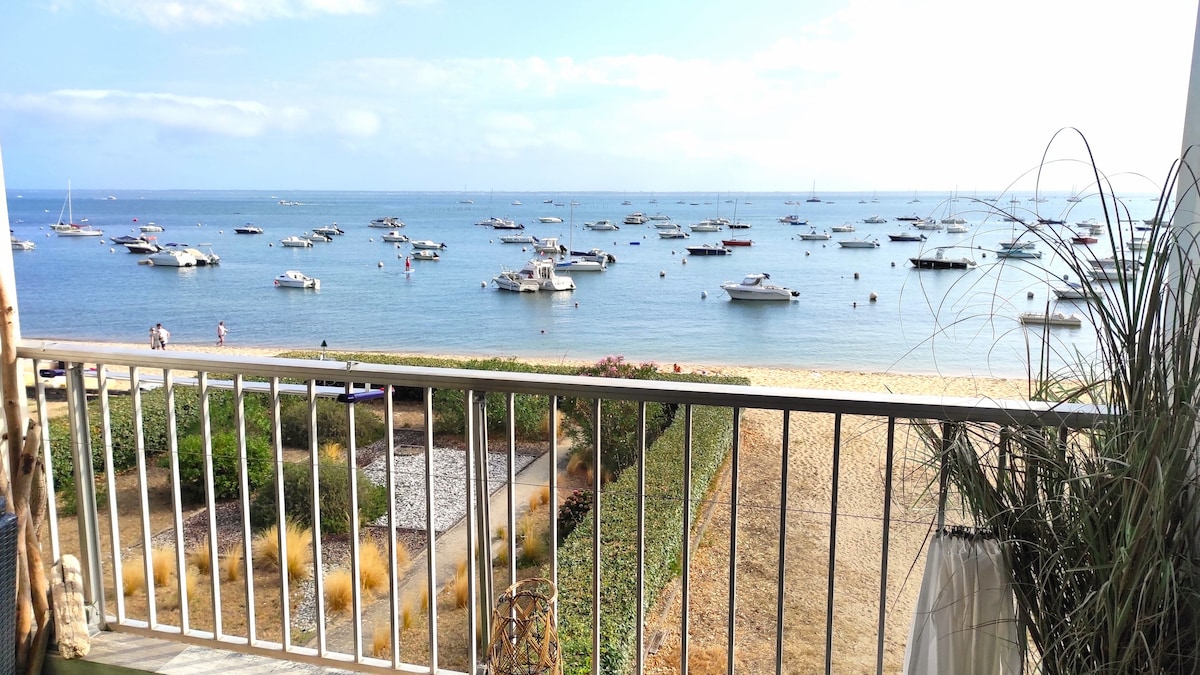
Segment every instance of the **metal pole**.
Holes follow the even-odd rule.
[[[80,536],[83,591],[89,629],[93,626],[98,626],[101,591],[100,585],[102,577],[99,534],[96,509],[95,480],[92,462],[92,454],[85,385],[82,364],[73,364],[67,371],[68,414],[72,454],[75,470],[77,517]]]
[[[491,614],[494,602],[493,578],[492,574],[493,560],[491,545],[490,507],[490,494],[488,476],[488,469],[486,392],[476,392],[475,405],[477,443],[475,445],[476,481],[476,521],[480,563],[478,572],[480,585],[479,600],[482,633],[481,637],[485,645],[491,634]]]

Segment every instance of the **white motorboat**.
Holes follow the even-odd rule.
[[[900,232],[898,233],[893,233],[888,235],[890,241],[897,242],[917,242],[924,241],[928,238],[923,234],[907,232]]]
[[[541,223],[546,224],[561,223],[563,222],[562,218],[558,217],[551,216],[549,217],[539,217],[538,220]]]
[[[720,286],[729,296],[731,300],[778,301],[789,301],[799,296],[799,292],[788,288],[766,283],[771,278],[765,273],[752,273],[747,275],[739,282],[726,282]]]
[[[658,229],[657,231],[660,238],[667,239],[687,239],[690,235],[677,226],[670,229]]]
[[[319,227],[312,229],[313,233],[324,235],[328,237],[343,235],[346,233],[335,223],[328,226]]]
[[[584,227],[588,229],[600,231],[606,231],[617,230],[620,228],[616,224],[609,220],[600,220],[590,223],[585,223]]]
[[[197,259],[191,254],[184,249],[176,248],[163,248],[163,249],[148,256],[148,260],[155,266],[180,268],[185,267],[195,267],[198,263]]]
[[[1089,261],[1091,268],[1089,274],[1094,281],[1126,281],[1134,279],[1141,261],[1127,260],[1120,260],[1113,257],[1094,259]]]
[[[1027,325],[1057,326],[1070,327],[1081,327],[1082,323],[1082,317],[1077,314],[1066,314],[1062,312],[1045,313],[1035,312],[1026,312],[1020,314],[1018,318],[1021,323]]]
[[[285,238],[280,241],[281,245],[285,247],[302,247],[307,248],[313,246],[313,242],[308,239],[298,236],[293,235]]]
[[[433,240],[412,240],[409,242],[413,249],[418,250],[429,250],[442,249],[446,248],[446,244],[432,241]]]
[[[234,230],[235,234],[263,234],[264,232],[262,228],[256,226],[251,223],[245,223],[247,225],[235,227]]]
[[[1015,240],[1002,241],[998,243],[1001,250],[1024,249],[1031,249],[1036,246],[1036,242],[1032,240],[1025,240],[1013,239]]]
[[[493,218],[491,224],[492,229],[505,230],[515,230],[524,229],[524,225],[514,222],[514,221],[501,218]]]
[[[428,249],[424,249],[422,250],[416,250],[412,252],[410,257],[414,260],[429,261],[435,261],[440,260],[440,255],[436,250]]]
[[[584,260],[600,262],[608,264],[616,262],[616,257],[609,253],[598,248],[593,248],[586,251],[577,251],[573,250],[569,252],[570,257]]]
[[[565,247],[561,246],[557,237],[550,237],[542,239],[534,238],[534,251],[541,254],[555,254],[562,253],[566,251]]]
[[[964,234],[969,232],[968,226],[964,223],[956,223],[947,225],[945,231],[951,234]]]
[[[826,241],[831,239],[831,234],[827,232],[817,232],[814,227],[809,233],[803,233],[799,235],[797,239],[809,241]]]
[[[573,257],[566,260],[560,261],[556,263],[555,268],[558,271],[575,272],[599,272],[606,271],[607,267],[607,263],[602,260],[592,260]]]
[[[513,200],[510,205],[519,206],[523,205],[522,201],[517,200]]]
[[[213,252],[210,245],[208,252],[204,252],[194,248],[188,247],[185,245],[178,245],[182,250],[196,259],[197,266],[215,266],[220,264],[220,257]],[[201,246],[206,246],[206,244],[198,244]]]
[[[1042,252],[1032,247],[1012,247],[1014,248],[1001,249],[996,252],[997,258],[1016,259],[1040,259],[1042,256]]]
[[[669,221],[671,220],[670,216],[661,213],[657,213],[657,214],[649,216],[649,220],[654,221]]]
[[[124,245],[129,252],[135,254],[149,254],[158,252],[162,250],[162,247],[153,242],[145,241],[137,241],[124,244]]]
[[[867,218],[864,218],[862,222],[866,224],[883,224],[888,222],[888,219],[881,217],[877,215],[874,215]]]
[[[502,243],[525,244],[532,244],[537,240],[533,235],[519,234],[515,234],[513,235],[504,235],[499,238]]]
[[[707,243],[701,245],[685,247],[690,255],[703,256],[711,256],[728,255],[732,253],[732,250],[726,247]]]
[[[855,231],[855,226],[848,222],[839,225],[835,225],[830,227],[830,231],[834,233],[847,233]]]
[[[802,218],[797,215],[792,214],[777,218],[780,223],[792,225],[807,225],[808,223],[807,219]]]
[[[913,227],[919,230],[928,231],[939,231],[943,229],[943,225],[935,220],[931,220],[922,219],[912,223]]]
[[[540,291],[566,291],[575,289],[575,283],[571,277],[557,275],[555,261],[549,258],[532,258],[518,271],[505,270],[493,280],[500,289],[521,292]]]
[[[850,238],[852,239],[839,240],[838,243],[840,247],[847,248],[876,248],[880,246],[880,243],[876,240],[868,240],[860,238]]]
[[[302,236],[315,244],[317,242],[327,243],[332,242],[332,237],[316,232],[306,233]]]
[[[395,216],[388,216],[371,220],[368,227],[383,229],[395,229],[405,227],[405,223]]]
[[[646,223],[649,219],[643,212],[635,212],[628,215],[624,218],[624,224],[635,225],[641,225]]]
[[[152,222],[145,225],[139,226],[139,231],[146,233],[152,233],[163,232],[164,228]]]
[[[33,250],[37,247],[34,242],[26,240],[20,240],[14,236],[10,236],[12,248],[12,250]]]
[[[298,271],[294,270],[289,270],[277,276],[274,282],[275,286],[281,288],[295,288],[320,290],[320,280],[309,277]]]
[[[1058,287],[1053,287],[1052,289],[1057,298],[1063,300],[1091,300],[1096,298],[1096,293],[1090,286],[1086,286],[1080,283],[1067,281],[1064,286]]]
[[[678,229],[680,228],[679,224],[669,220],[657,220],[653,222],[656,229]]]
[[[380,239],[384,242],[404,243],[409,241],[409,237],[395,230],[382,234]]]

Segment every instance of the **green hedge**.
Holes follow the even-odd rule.
[[[214,434],[212,441],[212,459],[214,478],[214,499],[218,501],[240,497],[240,465],[236,431],[231,430]],[[192,435],[181,439],[179,445],[179,463],[181,498],[190,503],[198,503],[205,499],[205,483],[204,458],[202,436]],[[247,461],[247,481],[251,492],[271,481],[273,462],[271,446],[267,438],[259,435],[247,437],[246,445]]]
[[[352,511],[350,500],[348,466],[343,462],[321,458],[319,462],[320,516],[322,534],[341,534],[349,531]],[[312,483],[310,464],[285,462],[282,467],[285,509],[290,518],[305,528],[312,527]],[[360,525],[371,522],[385,513],[389,504],[386,487],[372,483],[361,469],[356,469],[358,494],[358,513]],[[264,528],[277,523],[276,491],[274,480],[269,479],[258,491],[251,505],[251,525],[256,528]]]
[[[628,673],[635,651],[637,560],[637,472],[631,469],[605,488],[601,496],[601,531],[605,554],[601,561],[601,673]],[[679,497],[683,491],[683,466],[684,416],[680,414],[647,451],[646,462],[645,563],[644,574],[647,611],[678,568],[682,539],[683,507]],[[584,518],[559,550],[559,641],[566,675],[583,675],[591,672],[592,547],[593,521],[590,515]],[[731,409],[699,406],[693,409],[692,444],[692,504],[698,504],[707,494],[731,447],[733,422]],[[744,380],[721,378],[725,383],[746,384]],[[692,507],[692,518],[699,516],[699,508]]]
[[[310,432],[309,405],[306,397],[288,396],[281,399],[280,410],[280,421],[282,442],[285,447],[304,449],[310,447]],[[316,402],[318,447],[332,441],[347,446],[349,435],[349,417],[347,405],[328,398],[318,398]],[[388,425],[369,409],[363,410],[360,405],[355,415],[355,438],[358,448],[368,445],[386,437]]]

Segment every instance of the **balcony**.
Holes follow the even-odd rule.
[[[545,577],[554,583],[563,662],[567,672],[899,672],[930,531],[949,515],[939,508],[939,465],[923,431],[959,421],[1056,427],[1064,434],[1095,424],[1097,411],[1089,406],[815,391],[705,382],[631,380],[98,348],[25,341],[17,351],[28,371],[63,370],[37,380],[35,414],[44,426],[43,451],[71,468],[72,488],[56,487],[47,520],[51,561],[71,552],[82,560],[86,604],[97,630],[328,668],[375,672],[478,672],[485,661],[491,609],[500,594],[520,578]],[[564,410],[569,404],[600,417],[620,407],[633,410],[632,464],[615,476],[602,469],[607,443],[599,426],[581,442]],[[561,537],[555,508],[577,491],[600,495],[569,536]],[[321,511],[335,496],[321,472],[331,463],[352,515],[338,522]],[[321,446],[329,407],[346,412],[341,452]],[[518,438],[522,400],[545,410],[541,434]],[[461,426],[447,431],[434,399],[457,391]],[[372,493],[389,494],[382,515],[362,520]],[[363,445],[357,435],[370,422],[386,428],[382,441]],[[256,464],[254,428],[267,428],[266,464]],[[303,443],[285,442],[298,405]],[[312,533],[287,536],[287,524],[307,519]],[[66,408],[67,424],[50,424],[51,406]],[[669,410],[669,425],[651,428],[654,410]],[[296,493],[283,474],[307,475]],[[75,504],[75,517],[56,513],[56,505]],[[46,381],[63,384],[60,403]],[[133,468],[118,471],[124,452]],[[575,455],[593,459],[590,472]]]

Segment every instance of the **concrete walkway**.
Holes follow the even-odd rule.
[[[453,578],[461,561],[466,561],[468,517],[463,517],[459,522],[438,536],[435,543],[437,592],[441,592],[447,581]],[[528,510],[531,497],[538,495],[549,482],[550,453],[546,452],[537,458],[516,474],[514,489],[515,521],[519,520]],[[413,553],[413,566],[398,580],[400,605],[407,601],[415,613],[421,612],[421,597],[427,586],[427,556]],[[373,628],[378,625],[390,625],[390,603],[385,595],[375,599],[362,613],[362,637],[364,653],[369,654]],[[508,523],[508,493],[506,482],[494,488],[489,503],[491,524],[490,531],[493,537],[497,528]],[[353,628],[350,620],[340,620],[337,625],[327,629],[326,642],[329,649],[353,653]],[[568,454],[560,448],[560,470],[565,466]],[[495,592],[497,596],[506,589],[496,587]],[[315,637],[307,646],[316,647]],[[429,602],[436,602],[435,594]]]

